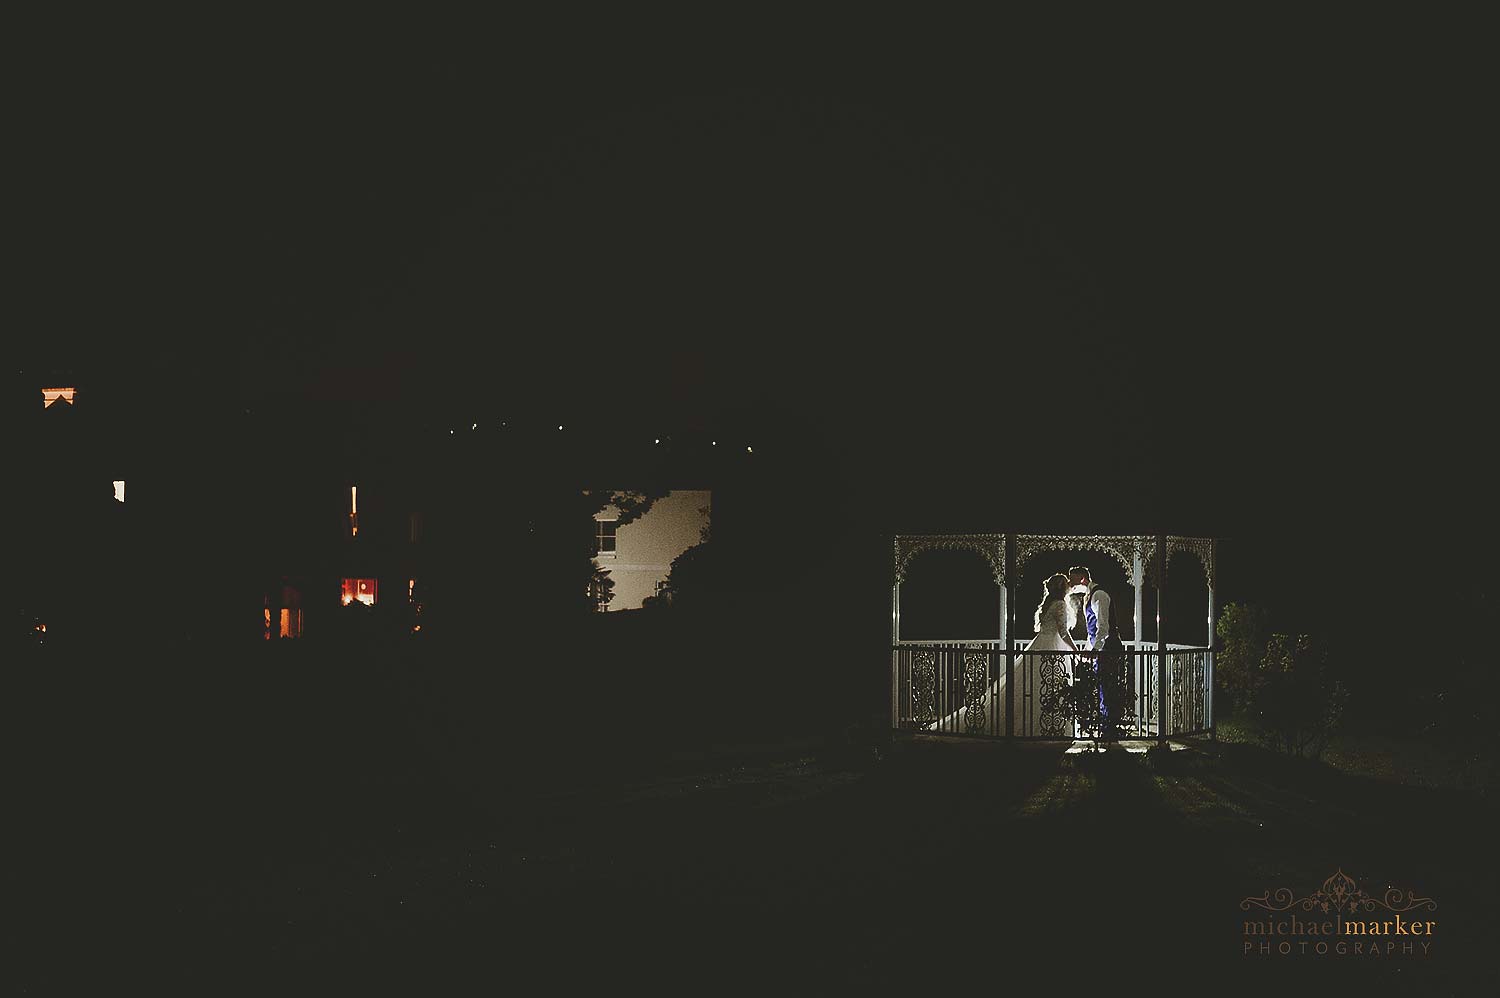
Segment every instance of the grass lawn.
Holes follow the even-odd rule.
[[[1495,775],[1493,763],[1464,757],[1461,753],[1426,740],[1365,732],[1340,732],[1333,736],[1321,759],[1328,766],[1345,773],[1405,785],[1452,789],[1482,794],[1492,793]],[[1221,741],[1246,744],[1260,744],[1258,725],[1244,718],[1229,718],[1219,723],[1218,736]]]
[[[46,863],[13,869],[9,893],[20,916],[6,934],[35,993],[86,956],[118,982],[146,980],[156,994],[417,992],[443,995],[464,984],[482,991],[567,992],[595,985],[652,992],[810,994],[1036,987],[1126,994],[1214,992],[1492,993],[1496,823],[1489,799],[1452,787],[1404,784],[1336,767],[1278,758],[1249,743],[1223,740],[1165,756],[1063,755],[1060,747],[921,738],[877,746],[818,736],[637,759],[574,735],[569,754],[592,779],[543,779],[552,745],[538,738],[511,747],[507,761],[530,772],[528,781],[486,780],[484,766],[455,769],[413,729],[376,716],[364,741],[328,734],[313,714],[278,731],[284,751],[209,756],[162,779],[170,794],[137,794],[135,812],[100,812],[76,841],[108,842],[132,821],[152,829],[130,860],[112,859],[112,876],[91,885],[68,876],[62,844],[36,848]],[[1377,896],[1394,885],[1437,900],[1440,929],[1426,958],[1253,957],[1243,954],[1243,898],[1285,887],[1307,895],[1339,868]],[[60,955],[47,948],[70,923],[79,927]]]

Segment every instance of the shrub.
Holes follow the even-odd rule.
[[[1215,691],[1218,696],[1215,709],[1226,716],[1244,708],[1247,703],[1267,648],[1269,637],[1268,615],[1262,607],[1253,605],[1229,604],[1223,608],[1217,622],[1216,633],[1223,647],[1215,654]]]
[[[1320,758],[1330,737],[1341,721],[1347,699],[1347,690],[1329,674],[1327,650],[1306,635],[1291,636],[1278,634],[1270,637],[1248,693],[1248,704],[1262,724],[1262,738],[1272,749],[1299,757]]]

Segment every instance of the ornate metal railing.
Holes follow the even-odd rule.
[[[1119,693],[1103,711],[1113,724],[1103,725],[1098,713],[1086,709],[1097,694],[1079,695],[1089,684],[1096,683],[1094,655],[1086,652],[1016,652],[1013,658],[993,641],[967,642],[902,642],[892,646],[891,709],[894,729],[994,738],[1065,739],[1096,737],[1109,730],[1128,739],[1201,734],[1212,730],[1212,673],[1209,649],[1169,646],[1164,653],[1154,648],[1127,648],[1108,680]],[[1166,691],[1159,690],[1161,657],[1166,654]]]

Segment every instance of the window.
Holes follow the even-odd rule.
[[[343,578],[341,603],[346,606],[356,600],[372,607],[377,602],[378,592],[378,580],[371,578]]]
[[[302,630],[302,612],[300,608],[281,608],[280,613],[280,622],[279,637],[287,639],[301,638]]]
[[[116,501],[123,503],[125,500],[125,480],[116,480],[112,482],[114,491],[114,497]]]
[[[350,497],[349,520],[351,532],[351,537],[357,537],[358,529],[357,500],[357,486],[350,485]]]
[[[303,620],[300,591],[284,579],[279,589],[279,595],[265,595],[264,600],[264,636],[267,641],[275,638],[290,639],[301,638],[303,631]]]
[[[596,555],[613,557],[616,553],[617,539],[616,533],[617,529],[617,520],[596,520],[597,529],[596,536]]]
[[[68,405],[72,405],[75,399],[76,387],[45,387],[41,389],[43,400],[44,408],[48,408],[60,400]]]

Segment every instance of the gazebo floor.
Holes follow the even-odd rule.
[[[1091,740],[1078,739],[1066,750],[1065,754],[1075,754],[1095,751],[1095,749],[1108,752],[1124,752],[1132,754],[1143,754],[1156,747],[1158,743],[1155,739],[1122,739],[1117,741],[1096,743]],[[1181,751],[1190,750],[1192,746],[1169,738],[1166,744],[1170,751]]]
[[[1012,745],[1024,749],[1055,752],[1061,749],[1065,755],[1091,753],[1096,751],[1133,754],[1144,754],[1158,745],[1156,738],[1122,739],[1111,742],[1095,742],[1089,739],[1076,739],[1070,743],[1058,740],[1018,739],[1012,740],[974,737],[932,732],[918,732],[910,735],[916,741],[950,744],[989,745]],[[1190,751],[1195,747],[1184,741],[1168,738],[1169,751]]]

